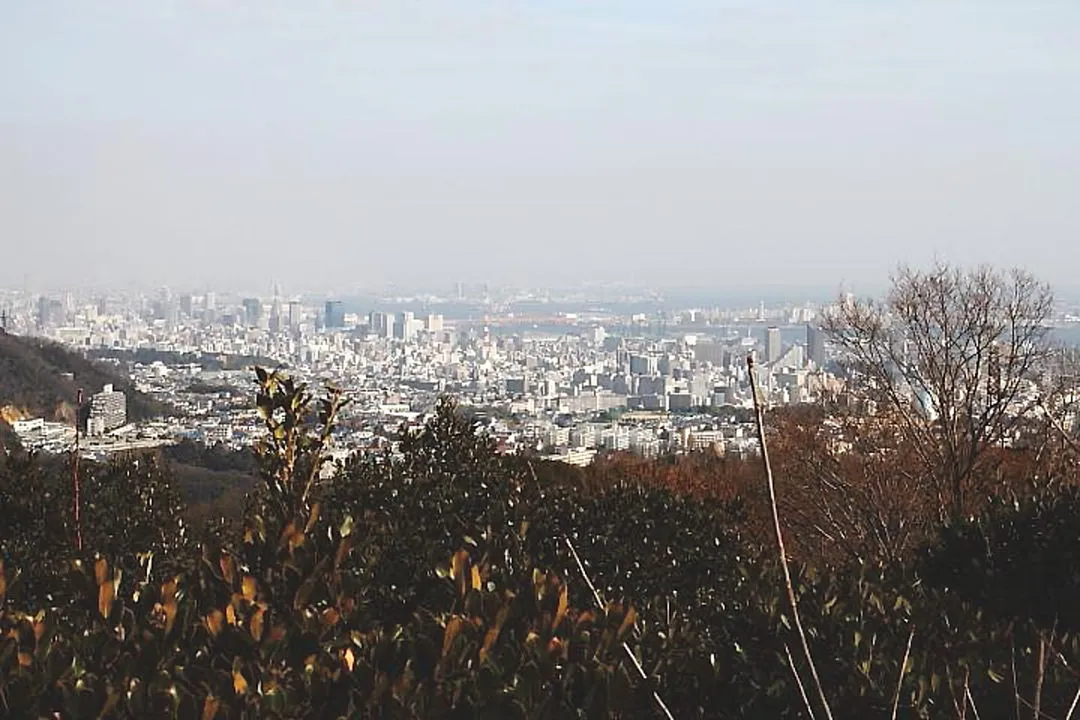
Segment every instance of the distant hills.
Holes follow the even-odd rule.
[[[134,349],[99,348],[90,350],[88,354],[91,358],[108,361],[131,362],[147,365],[157,362],[173,365],[187,363],[200,365],[203,369],[215,371],[226,370],[242,370],[249,369],[253,366],[276,367],[283,364],[276,360],[269,358],[245,355],[166,351],[144,348]]]
[[[163,414],[168,409],[165,405],[135,391],[131,380],[121,371],[92,361],[56,343],[44,340],[0,333],[0,445],[10,428],[9,423],[23,418],[42,417],[50,421],[74,423],[80,416],[77,400],[78,389],[83,388],[84,401],[110,383],[127,395],[127,410],[129,419],[138,420]]]

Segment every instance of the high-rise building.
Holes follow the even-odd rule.
[[[373,311],[369,315],[369,325],[371,333],[381,338],[390,338],[395,336],[395,325],[393,316],[384,312]]]
[[[824,333],[822,329],[814,324],[808,323],[806,326],[806,335],[807,359],[818,367],[823,367],[825,357],[824,346]]]
[[[730,352],[723,344],[714,342],[698,342],[693,348],[693,353],[695,361],[700,362],[707,362],[717,366],[726,366],[730,360]]]
[[[344,306],[342,301],[329,300],[325,302],[324,313],[324,327],[327,329],[340,329],[345,327],[345,323]]]
[[[275,283],[274,291],[269,320],[269,328],[271,332],[280,332],[284,326],[284,320],[282,310],[282,306],[279,289]]]
[[[165,321],[165,327],[171,331],[179,325],[180,314],[179,305],[175,297],[170,297],[162,301],[162,316]]]
[[[87,431],[89,435],[101,435],[125,424],[126,420],[126,398],[123,392],[115,391],[112,384],[107,384],[100,393],[93,395],[91,399]]]
[[[410,311],[403,311],[398,313],[394,329],[394,333],[396,338],[408,341],[413,339],[416,331],[414,313]]]
[[[262,301],[257,298],[244,298],[242,304],[244,311],[245,323],[247,327],[258,327],[262,319],[263,309]]]
[[[506,378],[505,383],[507,395],[523,395],[528,392],[529,383],[527,377],[518,377],[516,378]]]
[[[441,332],[443,328],[443,316],[440,314],[428,314],[425,320],[425,330],[429,332]]]
[[[302,308],[300,302],[297,300],[290,300],[287,304],[287,315],[286,320],[288,327],[294,328],[300,325],[302,314]]]
[[[62,303],[54,299],[42,296],[38,298],[37,311],[37,322],[39,329],[47,327],[57,321],[63,309]]]
[[[650,355],[644,355],[632,354],[629,358],[629,370],[632,375],[646,375],[651,376],[657,374],[658,370],[658,358]]]
[[[766,354],[767,362],[774,363],[782,357],[782,345],[781,332],[778,327],[773,326],[768,328],[766,339]]]

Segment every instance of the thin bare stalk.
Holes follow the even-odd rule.
[[[832,720],[833,716],[815,665],[798,609],[797,600],[792,581],[780,520],[774,480],[767,448],[762,407],[760,400],[754,359],[752,353],[746,357],[755,412],[757,431],[767,482],[776,541],[787,593],[792,612],[794,622],[802,647],[804,655],[809,667],[815,688],[828,720]]]
[[[1045,678],[1046,664],[1046,654],[1047,646],[1046,637],[1044,633],[1040,631],[1039,637],[1035,691],[1033,702],[1033,717],[1037,718],[1041,716],[1041,700]]]
[[[1059,719],[1040,710],[1037,716],[1033,714],[1033,717],[1038,718],[1038,720],[1057,720]],[[1034,711],[1034,707],[1032,703],[1026,700],[1021,699],[1023,706]]]
[[[978,710],[970,690],[969,680],[966,676],[965,681],[965,697],[970,705],[975,717],[975,720],[981,720]]]
[[[603,599],[569,537],[564,533],[562,537],[577,565],[579,571],[593,596],[598,608],[602,609],[606,607]],[[648,683],[648,676],[637,657],[633,652],[628,643],[624,641],[622,647],[642,680]],[[673,715],[658,690],[653,689],[652,694],[655,703],[667,720],[675,720]],[[533,481],[538,492],[541,490],[533,465],[529,461],[528,466]]]
[[[606,607],[601,596],[583,564],[570,539],[564,534],[563,538],[571,553],[577,565],[579,570],[593,594],[599,608]],[[627,642],[623,641],[622,647],[634,666],[643,681],[648,682],[648,676],[641,664]],[[654,689],[652,695],[655,702],[667,720],[674,720],[674,717],[658,691]]]
[[[1044,411],[1045,415],[1049,420],[1052,426],[1059,434],[1064,441],[1075,451],[1080,452],[1080,445],[1076,441],[1066,430],[1061,423],[1045,404],[1040,404],[1041,409]]]
[[[83,540],[81,513],[81,484],[79,475],[81,450],[80,449],[79,420],[78,420],[83,401],[83,391],[80,387],[77,392],[74,450],[72,460],[73,506],[73,513],[76,536],[76,549],[81,553],[84,547]]]
[[[912,626],[901,665],[900,674],[894,696],[891,719],[896,720],[898,713],[899,703],[903,682],[906,672],[906,667],[909,658],[914,636],[916,629],[915,625]]]
[[[784,642],[784,648],[791,671],[804,704],[811,720],[815,720],[815,716],[809,699],[807,695],[799,674],[797,670],[792,656],[788,644]]]
[[[1020,708],[1021,700],[1017,677],[1016,666],[1015,641],[1015,636],[1011,640],[1011,663],[1012,681],[1014,690],[1015,710],[1015,720],[1020,720]]]
[[[317,451],[301,497],[301,505],[306,508],[310,493],[315,483],[319,478],[326,459],[325,451],[331,440],[338,413],[342,405],[343,396],[340,390],[332,389],[327,402],[329,403],[326,413],[326,419],[321,430]]]
[[[965,720],[968,706],[966,700],[966,696],[958,697],[956,691],[956,683],[950,667],[947,663],[946,668],[946,676],[948,683],[949,690],[952,701],[959,720]]]
[[[1064,720],[1071,720],[1072,717],[1077,707],[1078,703],[1080,703],[1080,688],[1078,688],[1077,692],[1074,696],[1074,698],[1066,715]]]

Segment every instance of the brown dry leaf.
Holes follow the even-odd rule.
[[[331,607],[325,610],[322,614],[322,622],[327,628],[335,626],[340,620],[340,613],[335,608]]]
[[[462,577],[465,566],[468,560],[468,554],[463,550],[459,550],[452,556],[450,573],[453,580],[457,580]]]
[[[392,691],[395,698],[402,699],[409,695],[409,691],[412,687],[414,683],[415,677],[411,669],[406,669],[399,677],[393,685]]]
[[[102,582],[99,587],[98,609],[103,618],[108,618],[111,612],[114,599],[114,584],[111,582]]]
[[[350,552],[352,547],[352,541],[351,537],[344,538],[340,541],[335,556],[334,565],[335,571],[339,568],[341,564],[346,558]]]
[[[107,697],[106,701],[99,714],[98,717],[102,718],[110,716],[118,705],[121,698],[120,694],[116,692],[110,692]]]
[[[451,572],[452,577],[456,580],[458,587],[459,594],[464,597],[468,588],[469,579],[466,575],[466,571],[469,561],[469,555],[464,551],[458,551],[452,559]]]
[[[20,666],[25,667],[29,667],[32,663],[32,654],[25,652],[18,652],[18,662]]]
[[[627,612],[619,629],[616,637],[621,640],[627,631],[633,628],[637,618],[637,614],[634,608],[630,607]]]
[[[533,582],[535,594],[538,601],[543,599],[546,593],[547,576],[537,569],[533,569]]]
[[[289,537],[288,546],[290,551],[294,550],[295,548],[303,545],[306,539],[306,535],[302,530],[294,533]]]
[[[484,642],[479,652],[479,658],[482,662],[486,660],[489,654],[491,648],[499,637],[500,630],[497,626],[493,628],[489,629],[485,636]]]
[[[214,638],[221,632],[224,616],[223,614],[219,609],[214,609],[204,617],[204,622],[208,630]]]
[[[46,629],[45,616],[44,610],[39,610],[39,611],[33,620],[33,630],[35,641],[40,641]]]
[[[317,502],[313,504],[304,532],[309,534],[315,526],[320,515],[321,507],[320,503]]]
[[[355,655],[352,648],[350,647],[345,650],[344,656],[344,662],[349,672],[352,672],[355,664]]]
[[[163,600],[175,599],[178,588],[178,579],[174,577],[162,584],[161,596]]]
[[[107,560],[103,558],[99,558],[95,563],[95,576],[96,582],[99,586],[106,582],[108,570],[108,564]]]
[[[251,575],[245,575],[242,582],[242,591],[244,598],[250,602],[254,602],[256,595],[256,590],[257,586],[256,581]]]
[[[448,622],[444,634],[444,640],[442,652],[442,656],[445,657],[449,651],[455,638],[459,633],[464,625],[462,618],[458,616],[454,616]]]
[[[557,610],[551,626],[552,631],[558,628],[565,617],[568,609],[568,586],[563,583],[561,590]]]
[[[6,584],[6,578],[4,564],[2,559],[0,559],[0,604],[3,603],[5,598],[7,585]]]
[[[178,606],[175,599],[170,598],[164,603],[163,608],[165,615],[165,630],[166,634],[170,633],[175,623],[178,611]]]
[[[482,585],[481,575],[478,567],[474,565],[472,568],[471,577],[471,585],[473,590],[480,590]]]
[[[264,623],[264,608],[258,607],[252,616],[250,621],[249,628],[251,635],[256,642],[260,641],[263,633]]]
[[[233,605],[231,604],[226,607],[225,616],[227,622],[231,625],[237,625],[237,616]]]
[[[248,688],[248,684],[242,673],[235,669],[233,671],[233,678],[234,692],[239,695],[245,694]]]
[[[292,544],[292,537],[297,531],[295,522],[289,522],[287,526],[283,530],[279,539],[279,548],[283,548]]]
[[[221,703],[220,699],[213,696],[208,696],[205,700],[202,715],[202,720],[213,720],[217,715]]]
[[[224,580],[232,587],[235,579],[235,562],[231,555],[223,553],[219,561],[220,566]]]
[[[511,609],[511,605],[504,605],[498,612],[495,627],[500,633],[509,616]]]

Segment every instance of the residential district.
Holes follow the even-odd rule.
[[[89,418],[79,439],[82,454],[92,457],[189,438],[209,445],[250,446],[260,435],[262,426],[254,406],[254,364],[282,368],[317,392],[337,386],[349,399],[333,442],[337,455],[391,449],[400,427],[422,424],[440,396],[449,395],[478,420],[503,452],[527,449],[570,464],[587,465],[599,451],[624,450],[648,456],[701,450],[739,454],[757,451],[746,357],[754,353],[761,391],[770,405],[809,402],[837,382],[830,370],[830,346],[817,323],[822,307],[809,303],[726,309],[679,308],[656,294],[625,294],[598,299],[570,293],[497,293],[459,285],[444,295],[377,298],[365,312],[359,301],[284,296],[275,289],[269,298],[161,292],[154,295],[0,294],[2,328],[11,333],[40,336],[66,344],[131,376],[135,389],[167,404],[165,416],[129,423],[123,394],[112,387],[88,388]],[[70,450],[76,440],[74,427],[24,416],[12,423],[24,445],[51,451]]]

